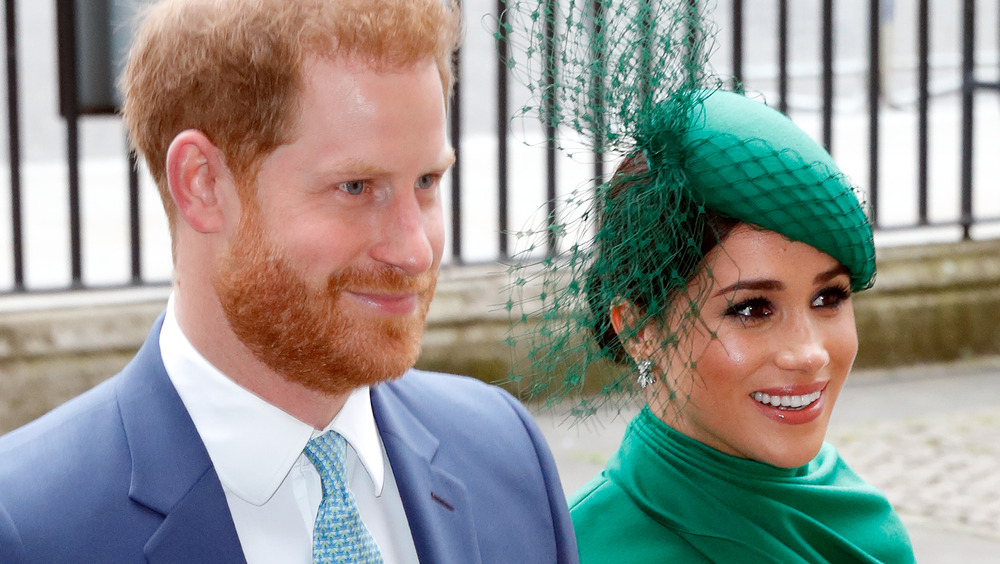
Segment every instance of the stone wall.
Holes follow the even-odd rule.
[[[880,249],[878,278],[875,288],[856,297],[855,307],[861,346],[856,366],[868,368],[945,361],[1000,353],[1000,240],[914,247]],[[168,291],[166,288],[0,298],[0,434],[32,419],[108,377],[125,364],[145,337],[150,325],[163,308]],[[502,266],[446,267],[429,315],[420,367],[472,375],[487,381],[503,382],[516,355],[505,343],[509,330],[505,307],[507,276]]]

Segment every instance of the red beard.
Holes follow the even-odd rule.
[[[400,376],[415,363],[418,358],[425,319],[436,284],[437,270],[416,277],[406,276],[388,268],[372,272],[348,269],[330,277],[325,288],[312,289],[275,246],[265,242],[259,219],[251,210],[241,224],[238,233],[220,260],[214,283],[222,308],[235,335],[265,365],[288,380],[326,394],[341,395],[363,385],[369,385]],[[418,294],[417,310],[407,316],[391,317],[363,316],[338,307],[345,289],[370,293]]]

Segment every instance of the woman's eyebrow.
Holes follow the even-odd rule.
[[[841,275],[845,275],[850,276],[850,272],[847,267],[839,263],[838,265],[824,272],[819,273],[814,279],[814,284],[821,284],[829,281]]]
[[[725,294],[732,293],[739,290],[778,291],[785,289],[785,284],[781,281],[769,279],[751,279],[749,280],[738,280],[734,283],[723,288],[716,292],[713,296],[719,296]]]

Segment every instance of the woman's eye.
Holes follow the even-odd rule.
[[[365,186],[365,181],[361,180],[356,180],[340,183],[337,187],[341,190],[351,195],[359,195],[364,192]]]
[[[419,189],[427,189],[432,188],[435,184],[437,180],[436,175],[426,174],[427,175],[420,176],[415,183],[415,187]]]
[[[743,321],[764,319],[772,315],[773,309],[769,301],[762,298],[756,298],[732,304],[726,311],[726,316],[735,317]]]
[[[811,306],[818,308],[836,308],[845,302],[850,296],[850,291],[845,288],[835,287],[822,290],[812,301]]]

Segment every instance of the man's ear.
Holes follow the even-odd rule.
[[[179,215],[196,231],[202,233],[211,233],[220,231],[224,224],[224,205],[232,190],[231,174],[226,166],[218,149],[203,132],[195,130],[185,130],[178,134],[172,141],[167,153],[166,162],[167,179],[171,195],[177,207]]]

